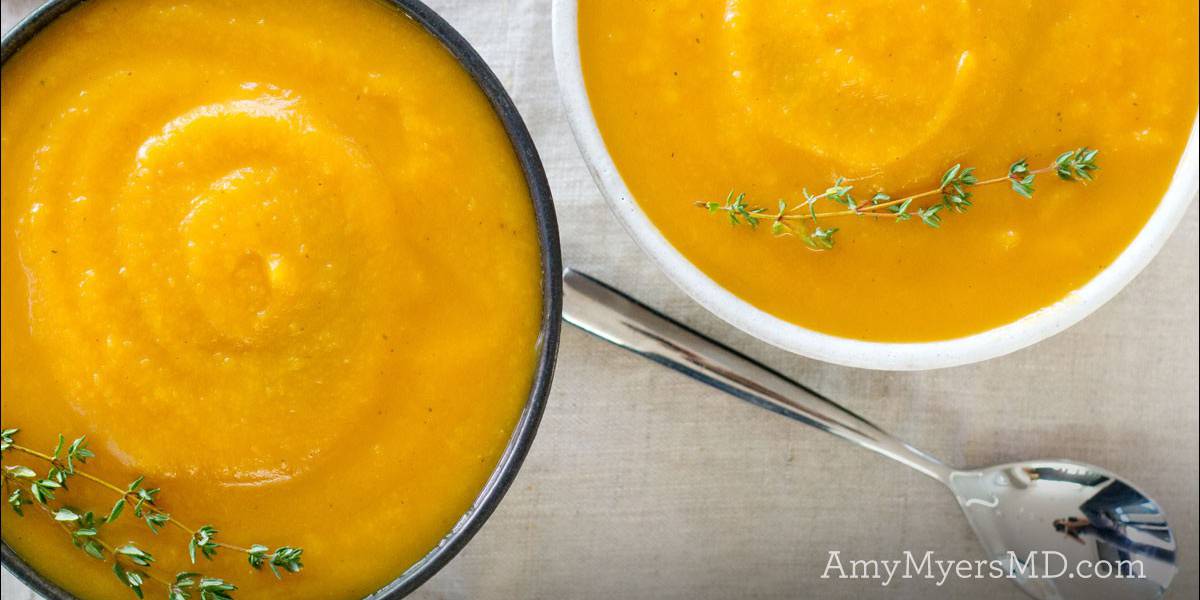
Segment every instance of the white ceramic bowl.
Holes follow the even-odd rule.
[[[1111,265],[1086,284],[1058,302],[1008,324],[978,334],[943,341],[916,343],[880,343],[827,335],[784,321],[742,300],[709,278],[672,246],[645,215],[626,186],[609,155],[592,113],[583,79],[578,41],[576,0],[555,0],[553,7],[553,48],[558,80],[572,130],[592,175],[616,215],[643,250],[648,253],[674,282],[699,303],[725,321],[766,342],[801,355],[841,365],[884,370],[922,370],[973,363],[1004,355],[1035,343],[1061,331],[1083,319],[1113,297],[1139,273],[1158,252],[1198,193],[1197,125],[1194,121],[1188,142],[1170,186],[1160,204],[1138,235]]]

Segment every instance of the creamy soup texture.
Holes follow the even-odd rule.
[[[305,570],[278,581],[230,551],[191,567],[183,534],[170,528],[154,536],[131,516],[105,530],[113,543],[136,540],[155,555],[161,572],[195,570],[232,580],[246,597],[327,598],[365,596],[397,576],[433,547],[468,509],[498,461],[531,388],[541,313],[539,245],[529,195],[514,152],[488,101],[449,53],[417,24],[383,2],[299,0],[90,0],[56,21],[3,66],[3,425],[21,428],[20,442],[49,451],[59,433],[87,436],[98,455],[86,468],[122,485],[140,473],[161,490],[162,508],[193,527],[212,522],[226,543],[303,546]],[[3,510],[3,538],[38,570],[85,598],[131,598],[104,564],[74,550],[62,532],[32,508],[23,519]],[[105,512],[115,499],[105,490],[78,481],[63,498],[73,506]],[[152,598],[166,594],[147,583]]]
[[[925,341],[960,337],[1008,323],[1065,297],[1111,263],[1144,224],[1165,192],[1191,128],[1197,105],[1197,4],[1181,0],[1120,2],[975,0],[896,1],[762,0],[647,2],[636,0],[580,0],[578,21],[581,58],[590,102],[608,151],[638,204],[675,248],[721,286],[770,314],[821,332],[869,341]],[[978,189],[968,214],[945,214],[942,228],[853,217],[827,223],[839,229],[836,249],[817,254],[795,240],[735,227],[692,206],[695,201],[722,200],[734,189],[773,211],[777,198],[799,200],[803,189],[822,191],[838,176],[853,178],[862,199],[882,189],[896,196],[928,190],[953,163],[975,166],[982,177],[1003,175],[1014,160],[1026,157],[1034,167],[1047,164],[1062,151],[1086,145],[1100,149],[1098,181],[1085,187],[1041,176],[1033,200],[1021,199],[1003,186]]]

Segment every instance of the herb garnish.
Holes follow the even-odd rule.
[[[972,206],[972,194],[968,189],[1007,182],[1015,193],[1026,198],[1033,197],[1035,176],[1052,171],[1062,180],[1087,183],[1093,180],[1098,150],[1083,147],[1060,154],[1049,166],[1031,170],[1025,158],[1011,164],[1007,175],[979,181],[973,168],[955,164],[944,173],[935,189],[894,199],[886,193],[877,192],[868,200],[860,202],[852,196],[853,181],[839,176],[824,192],[814,195],[803,189],[804,200],[793,205],[782,199],[778,201],[777,210],[770,212],[765,208],[749,204],[744,193],[730,192],[723,202],[695,202],[697,206],[714,213],[725,212],[733,225],[746,224],[755,229],[761,221],[769,221],[774,236],[795,236],[813,250],[828,250],[834,247],[834,234],[840,229],[823,227],[819,219],[848,216],[863,216],[890,218],[898,222],[916,218],[929,227],[938,228],[942,224],[943,211],[962,213]],[[816,203],[822,200],[831,201],[845,208],[818,212]],[[915,201],[936,196],[941,197],[938,201],[925,206],[912,206]]]
[[[24,506],[34,505],[53,519],[68,535],[75,546],[93,558],[103,561],[111,557],[113,575],[142,599],[146,581],[153,581],[165,586],[169,600],[188,600],[194,596],[202,600],[231,600],[235,585],[220,579],[186,571],[169,578],[150,569],[156,558],[132,542],[115,548],[100,537],[101,527],[117,520],[128,505],[135,517],[144,521],[152,533],[157,534],[165,525],[171,525],[188,535],[188,549],[191,560],[195,564],[197,553],[212,561],[219,548],[245,553],[250,566],[259,570],[266,564],[278,578],[281,571],[296,573],[302,569],[302,548],[282,545],[274,550],[260,544],[244,547],[216,541],[217,529],[211,525],[191,528],[160,509],[157,504],[159,489],[146,487],[144,476],[139,476],[126,486],[122,487],[76,468],[96,455],[87,447],[86,437],[79,437],[68,445],[61,433],[53,453],[48,454],[14,443],[18,429],[3,429],[0,433],[0,453],[7,457],[10,451],[16,451],[48,463],[49,467],[44,477],[26,465],[3,465],[3,488],[10,508],[19,516],[24,516]],[[67,489],[69,479],[77,476],[112,491],[118,498],[105,516],[67,506],[56,496]]]

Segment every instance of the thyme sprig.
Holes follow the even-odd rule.
[[[193,529],[157,506],[160,489],[147,487],[143,475],[122,487],[77,468],[95,455],[88,447],[85,435],[67,444],[64,436],[60,434],[55,449],[49,454],[15,443],[14,438],[19,429],[0,430],[0,453],[7,457],[12,450],[49,464],[44,477],[28,466],[17,464],[3,466],[3,482],[7,503],[18,516],[24,516],[24,506],[35,505],[52,518],[69,536],[74,546],[95,559],[102,560],[111,557],[114,575],[141,599],[146,581],[154,581],[166,588],[169,600],[188,600],[194,592],[200,600],[229,600],[236,586],[223,580],[188,571],[180,572],[171,580],[155,574],[149,569],[156,559],[132,542],[117,548],[110,545],[99,536],[102,526],[115,522],[129,505],[133,515],[144,522],[152,533],[156,534],[168,524],[187,534],[189,557],[194,565],[197,554],[212,561],[220,548],[246,554],[248,563],[258,571],[266,564],[278,579],[283,571],[295,573],[302,569],[302,548],[284,545],[273,549],[260,543],[245,547],[217,541],[218,529],[208,524]],[[105,516],[99,517],[92,511],[81,511],[61,503],[56,494],[66,491],[71,477],[78,477],[112,491],[118,497]]]
[[[778,237],[794,236],[811,249],[821,251],[834,248],[834,235],[840,229],[821,225],[821,219],[851,216],[864,216],[893,219],[899,223],[915,218],[931,228],[940,228],[944,213],[963,213],[973,206],[971,188],[1007,183],[1014,192],[1025,198],[1032,198],[1036,176],[1053,171],[1061,180],[1087,183],[1093,181],[1098,166],[1095,161],[1099,151],[1086,146],[1061,153],[1047,166],[1032,170],[1025,158],[1011,164],[1006,175],[982,180],[977,177],[974,168],[955,164],[944,172],[937,187],[926,191],[895,198],[881,191],[864,200],[856,199],[853,194],[855,180],[839,177],[820,194],[812,194],[806,189],[802,190],[803,200],[792,204],[780,198],[774,211],[748,203],[745,193],[730,192],[723,202],[711,201],[694,203],[713,214],[725,213],[732,225],[747,225],[754,229],[762,222],[769,222],[772,234]],[[820,201],[833,202],[842,208],[818,211],[817,206]],[[929,198],[938,198],[933,203],[919,206],[913,204]]]

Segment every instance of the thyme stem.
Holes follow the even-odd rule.
[[[140,599],[143,595],[142,585],[147,578],[167,586],[169,600],[188,600],[195,591],[201,600],[230,600],[237,587],[221,579],[190,572],[177,572],[173,583],[148,571],[155,558],[131,542],[116,549],[98,536],[101,526],[114,522],[128,504],[136,517],[143,519],[152,532],[157,534],[161,527],[170,524],[188,535],[188,550],[191,561],[195,564],[197,551],[211,561],[220,547],[246,554],[249,564],[258,571],[265,565],[279,578],[281,570],[294,573],[301,571],[303,548],[279,545],[273,552],[268,546],[254,544],[249,548],[217,541],[218,530],[209,524],[193,529],[156,506],[157,489],[147,489],[141,476],[124,488],[76,467],[95,455],[88,448],[84,437],[77,438],[68,447],[62,434],[52,455],[13,442],[18,429],[3,429],[0,433],[0,453],[7,457],[10,449],[51,465],[44,477],[25,465],[5,465],[2,470],[4,491],[9,505],[18,516],[23,516],[22,506],[35,504],[68,533],[73,544],[93,558],[105,560],[105,551],[112,556],[113,572],[121,583],[130,588]],[[78,512],[56,500],[56,494],[66,490],[67,479],[78,476],[115,493],[119,497],[106,516],[98,518],[93,512]],[[50,501],[56,502],[57,510],[51,510]]]
[[[144,572],[137,563],[128,558],[123,558],[124,554],[97,536],[89,535],[87,541],[112,556],[114,567],[119,579],[133,590],[140,599],[143,595],[141,588],[141,576],[160,584],[167,589],[169,597],[185,599],[190,597],[177,585],[148,570]],[[79,526],[73,529],[53,511],[47,503],[37,502],[36,506],[48,516],[73,542],[79,538]],[[3,470],[3,477],[6,494],[12,486],[20,486],[21,481],[7,470]],[[18,449],[30,455],[42,458],[41,453],[27,448],[18,448],[12,444],[12,449]],[[130,581],[129,576],[132,571],[134,578]]]
[[[845,210],[815,213],[817,218],[866,215],[871,216],[873,212],[906,202],[939,195],[943,193],[943,189],[939,188],[867,206],[858,211],[852,210]],[[979,181],[973,185],[977,188],[1011,181],[1012,177],[1008,175]],[[1052,165],[1028,172],[1033,175],[1041,174],[1054,170],[1055,166]],[[788,215],[783,219],[800,218],[811,218],[807,215]],[[896,217],[896,213],[885,213],[877,216]]]
[[[110,490],[129,501],[137,502],[138,498],[134,491],[129,491],[84,471],[76,469],[74,474]],[[199,531],[188,526],[169,514],[150,505],[145,507],[146,511],[158,514],[164,518],[164,522],[173,525],[193,538],[199,536]],[[62,466],[58,460],[47,454],[18,444],[12,443],[10,448],[42,460],[56,466]],[[223,548],[248,554],[252,553],[250,548],[213,540],[212,544]]]
[[[755,229],[760,221],[768,221],[775,236],[796,236],[812,250],[828,250],[834,247],[833,236],[839,229],[820,227],[820,219],[850,216],[888,217],[900,222],[916,216],[929,227],[938,228],[942,221],[941,211],[965,212],[972,206],[970,189],[1008,182],[1014,192],[1025,198],[1033,197],[1035,176],[1053,171],[1064,181],[1089,182],[1093,180],[1098,150],[1082,147],[1059,154],[1055,160],[1045,167],[1030,169],[1025,158],[1012,163],[1006,175],[980,180],[974,175],[974,167],[952,166],[942,176],[936,188],[894,199],[886,193],[877,192],[867,201],[857,201],[852,194],[854,180],[840,177],[822,193],[814,195],[803,189],[804,200],[793,204],[779,199],[777,212],[749,204],[744,194],[729,193],[724,202],[695,202],[697,206],[707,209],[711,213],[725,213],[733,225],[746,224]],[[816,211],[816,203],[830,201],[842,205],[844,209]],[[930,205],[910,208],[914,201],[940,196],[940,201]]]

